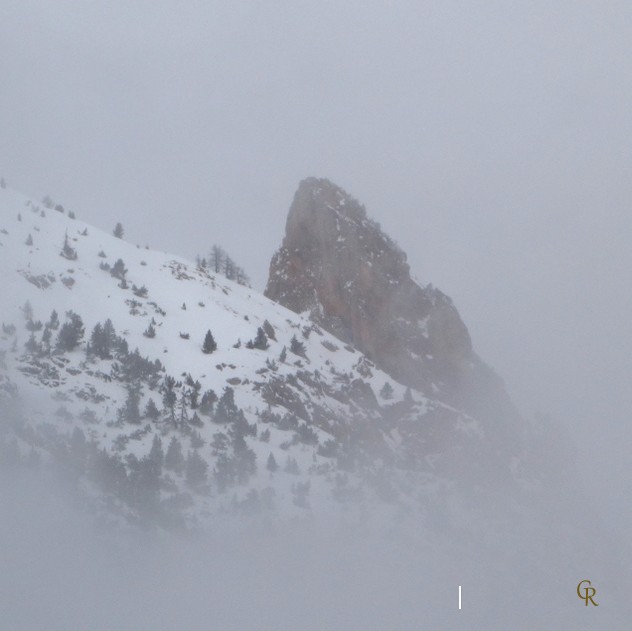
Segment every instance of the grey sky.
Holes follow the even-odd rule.
[[[548,411],[577,427],[579,440],[598,466],[612,460],[626,483],[623,447],[632,406],[632,254],[630,250],[632,179],[632,5],[628,2],[369,2],[365,1],[273,2],[5,2],[0,10],[0,172],[14,188],[39,197],[47,193],[86,220],[108,229],[122,220],[130,240],[191,257],[218,241],[249,271],[258,289],[264,286],[270,256],[281,240],[286,213],[298,180],[309,175],[329,177],[355,195],[408,253],[412,268],[421,282],[432,282],[454,298],[482,356],[498,370],[524,412]]]

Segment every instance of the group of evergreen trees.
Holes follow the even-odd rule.
[[[222,274],[228,279],[245,286],[250,286],[250,279],[242,267],[236,264],[234,260],[230,257],[224,249],[217,245],[213,245],[208,258],[197,257],[198,266],[218,274]]]
[[[246,347],[250,349],[268,350],[269,344],[268,336],[262,327],[258,327],[255,338],[246,343]],[[202,351],[206,354],[210,354],[217,350],[217,344],[210,329],[206,332],[202,347]],[[237,349],[240,346],[236,345]]]
[[[93,355],[102,360],[111,359],[115,348],[118,342],[115,330],[111,320],[107,319],[104,324],[98,323],[93,328],[86,351],[88,355]]]
[[[83,339],[85,331],[83,322],[80,316],[71,310],[66,312],[66,320],[61,326],[57,311],[53,310],[48,321],[44,325],[41,321],[33,319],[32,307],[28,301],[22,309],[26,319],[26,329],[30,332],[30,336],[25,344],[25,350],[32,355],[49,355],[53,353],[62,353],[74,351]],[[42,334],[38,340],[35,334],[41,330]],[[53,342],[53,332],[57,332],[57,339]]]
[[[99,449],[96,442],[87,439],[81,428],[75,428],[68,440],[67,447],[63,456],[65,464],[70,466],[79,475],[87,474],[106,494],[110,494],[130,506],[142,520],[167,525],[181,524],[181,520],[167,502],[161,501],[160,490],[167,484],[164,475],[170,472],[183,475],[187,486],[193,490],[202,490],[208,479],[208,465],[196,449],[192,449],[184,456],[181,442],[173,435],[165,453],[161,437],[155,433],[149,452],[141,458],[129,453],[124,459],[117,453],[110,454],[105,449]]]
[[[62,214],[66,212],[64,206],[58,203],[56,204],[49,195],[45,195],[42,200],[42,203],[46,209],[53,209],[58,212]],[[76,218],[75,214],[72,210],[68,210],[68,217],[72,219]]]
[[[267,350],[269,346],[268,338],[262,327],[258,327],[256,336],[252,341],[247,342],[246,346],[248,349],[252,349]]]
[[[62,352],[70,352],[74,350],[83,339],[85,330],[81,317],[73,311],[67,311],[66,316],[67,320],[60,328],[57,341],[57,349]]]
[[[294,354],[298,355],[306,359],[306,348],[304,343],[298,340],[296,336],[293,336],[290,343],[290,351]]]
[[[193,489],[200,489],[208,482],[208,464],[197,450],[205,444],[193,426],[193,420],[206,404],[210,410],[217,399],[213,391],[208,391],[199,399],[201,387],[198,381],[194,382],[189,375],[183,384],[167,374],[164,379],[161,388],[163,409],[161,413],[150,398],[144,413],[145,418],[152,416],[156,419],[163,418],[162,429],[166,431],[170,427],[179,431],[181,436],[189,436],[192,448],[185,459],[180,438],[172,434],[166,453],[162,453],[162,442],[156,436],[148,459],[155,463],[161,463],[165,470],[184,476],[187,483]],[[221,492],[236,483],[245,483],[256,470],[256,456],[246,443],[246,436],[256,436],[256,424],[247,421],[243,412],[235,403],[233,389],[227,386],[219,400],[212,418],[214,423],[226,428],[225,433],[219,432],[212,445],[217,456],[213,477]],[[119,420],[139,424],[141,420],[140,405],[140,389],[129,385],[127,401],[119,413]],[[134,463],[131,476],[135,471],[140,480],[145,480],[147,473],[143,460]]]
[[[198,433],[189,429],[183,434],[171,434],[166,451],[159,433],[155,433],[149,452],[142,458],[129,454],[123,458],[118,453],[110,454],[97,448],[96,443],[88,443],[82,430],[76,427],[71,437],[69,450],[74,461],[108,492],[112,493],[138,511],[139,515],[153,519],[163,514],[165,509],[160,499],[160,488],[173,488],[165,477],[170,473],[181,476],[191,490],[204,492],[209,481],[209,464],[198,449],[205,445]],[[215,434],[212,448],[217,457],[212,472],[212,479],[221,493],[236,484],[245,484],[256,471],[256,456],[245,440],[249,436],[257,436],[256,424],[248,423],[242,410],[236,405],[232,388],[226,387],[218,402],[211,390],[199,398],[200,384],[189,377],[182,383],[169,376],[165,376],[161,388],[164,415],[168,422],[170,415],[177,416],[176,410],[183,391],[187,390],[185,397],[187,406],[201,410],[204,405],[217,401],[213,422],[226,429]],[[141,393],[139,382],[128,384],[128,398],[120,413],[121,421],[141,423],[140,406]],[[114,338],[111,325],[102,325],[93,332],[93,348],[103,348],[102,355],[115,352],[109,345]],[[150,398],[143,416],[159,418],[161,414]],[[289,458],[283,470],[289,473],[299,473],[295,459]],[[266,466],[272,472],[279,469],[271,453]],[[187,434],[190,439],[190,447],[185,457],[182,439]],[[183,426],[177,422],[174,426],[183,431]]]

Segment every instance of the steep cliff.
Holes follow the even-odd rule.
[[[342,340],[356,347],[400,383],[415,388],[478,416],[510,423],[518,418],[499,378],[474,353],[469,333],[451,299],[432,286],[419,286],[411,277],[406,255],[368,216],[363,206],[345,191],[326,179],[308,178],[300,183],[289,212],[283,244],[272,258],[265,295],[298,313],[307,312],[312,319]]]

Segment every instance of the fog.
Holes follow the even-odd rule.
[[[269,260],[282,238],[286,213],[299,180],[309,175],[329,177],[359,199],[408,254],[411,269],[422,283],[432,282],[455,300],[480,355],[498,371],[523,415],[545,414],[564,424],[577,451],[576,491],[585,509],[623,538],[632,528],[629,461],[632,358],[631,142],[632,8],[628,2],[555,2],[189,2],[86,3],[61,1],[4,2],[0,22],[0,173],[12,187],[38,198],[48,194],[87,221],[109,229],[122,220],[129,240],[193,258],[219,242],[246,268],[258,290],[264,288]],[[297,541],[280,550],[292,538],[278,533],[251,555],[252,537],[181,541],[119,542],[93,532],[90,519],[56,509],[60,496],[27,479],[19,486],[3,485],[3,566],[3,604],[12,628],[62,628],[72,599],[73,626],[101,628],[173,628],[170,611],[186,612],[189,628],[270,628],[275,620],[258,619],[259,612],[286,612],[278,627],[361,628],[419,628],[427,616],[439,628],[473,628],[473,622],[512,621],[515,612],[552,592],[545,576],[516,573],[530,582],[500,613],[491,607],[453,619],[455,591],[464,574],[485,593],[484,602],[497,602],[510,566],[499,551],[482,560],[474,547],[437,552],[431,575],[416,573],[427,547],[408,549],[400,540],[390,555],[350,539],[349,547],[317,535],[307,551]],[[243,619],[226,620],[237,599],[248,601]],[[320,608],[315,592],[324,593],[329,606]],[[234,564],[216,561],[235,550]],[[351,558],[345,568],[335,562],[346,553]],[[427,601],[450,603],[443,610]],[[256,607],[263,600],[279,606]]]
[[[0,487],[3,564],[0,605],[4,627],[16,630],[29,629],[277,629],[281,628],[378,630],[383,628],[502,629],[564,628],[571,624],[578,629],[623,628],[630,612],[623,582],[630,579],[611,544],[596,530],[585,538],[572,529],[568,503],[545,528],[532,511],[523,521],[494,525],[493,514],[465,528],[437,527],[412,521],[382,522],[351,514],[309,519],[294,523],[219,520],[212,531],[180,538],[153,532],[121,531],[98,527],[91,516],[64,487],[28,472],[14,473],[10,482],[3,478]],[[578,577],[589,574],[599,589],[599,608],[584,609],[574,592]],[[458,585],[462,586],[462,609],[458,610]]]

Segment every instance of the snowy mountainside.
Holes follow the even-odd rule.
[[[298,313],[308,312],[315,323],[361,351],[395,380],[440,401],[464,411],[476,418],[487,433],[490,461],[497,461],[504,453],[505,467],[520,450],[520,436],[525,424],[506,391],[503,382],[475,351],[468,329],[452,300],[432,284],[420,285],[411,273],[406,254],[368,215],[364,206],[344,189],[327,179],[310,177],[300,182],[289,210],[283,241],[271,259],[269,279],[264,295]],[[498,477],[496,469],[490,477]]]
[[[306,316],[292,312],[251,289],[212,274],[187,260],[138,247],[4,188],[0,192],[0,271],[2,275],[0,362],[5,391],[16,387],[22,406],[10,434],[6,422],[0,440],[6,452],[45,463],[71,462],[83,484],[99,498],[112,497],[132,515],[169,522],[194,523],[227,508],[262,510],[271,506],[291,514],[327,507],[331,502],[385,495],[400,497],[396,481],[415,469],[415,489],[437,481],[441,462],[452,463],[480,438],[481,429],[472,418],[395,382],[362,354],[316,326]],[[217,350],[203,352],[204,337],[210,329]],[[98,349],[107,319],[109,337],[105,351]],[[451,428],[450,447],[445,449],[445,428]]]

